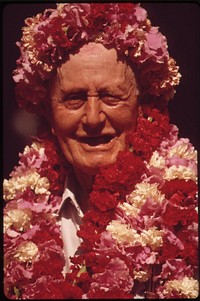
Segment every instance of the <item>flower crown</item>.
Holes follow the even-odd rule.
[[[17,42],[17,45],[20,49],[21,55],[17,62],[17,68],[14,72],[13,78],[17,84],[16,89],[16,96],[19,106],[31,112],[39,114],[45,114],[46,107],[44,104],[49,102],[48,87],[48,83],[55,73],[57,67],[67,60],[70,53],[77,52],[82,45],[91,42],[101,43],[107,47],[114,47],[121,54],[125,55],[130,63],[135,65],[138,70],[140,87],[143,98],[148,100],[157,97],[168,101],[174,94],[174,86],[179,84],[180,75],[174,59],[169,56],[167,49],[167,42],[165,37],[158,31],[158,27],[151,26],[151,22],[147,17],[147,12],[137,3],[62,3],[57,5],[55,9],[48,9],[34,17],[26,19],[21,42]]]

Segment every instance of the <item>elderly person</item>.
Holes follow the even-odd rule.
[[[6,201],[4,220],[5,226],[5,295],[14,299],[25,299],[108,298],[194,298],[198,296],[197,269],[197,249],[196,152],[188,139],[178,138],[178,128],[170,123],[166,104],[174,95],[174,86],[179,83],[180,76],[175,61],[168,55],[166,38],[148,21],[146,11],[138,4],[123,3],[88,4],[65,3],[27,20],[19,46],[22,53],[13,76],[16,84],[16,96],[20,107],[40,116],[44,122],[31,146],[26,147],[9,180],[4,180],[4,197]]]

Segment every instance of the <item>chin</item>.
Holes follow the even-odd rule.
[[[88,161],[90,162],[84,162],[84,164],[79,164],[75,165],[77,169],[81,170],[84,174],[91,175],[95,175],[99,173],[100,169],[101,168],[110,164],[112,164],[116,161],[117,157],[117,153],[116,155],[108,156],[99,156],[99,158],[95,157],[92,159]]]

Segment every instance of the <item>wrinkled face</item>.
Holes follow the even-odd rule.
[[[73,55],[57,70],[57,75],[52,87],[52,108],[53,118],[52,131],[56,135],[62,150],[68,161],[77,169],[89,175],[95,175],[101,166],[115,162],[118,153],[126,148],[125,141],[125,136],[127,131],[135,128],[138,108],[137,100],[138,94],[137,86],[134,74],[130,67],[124,62],[117,60],[117,53],[115,49],[107,49],[101,44],[90,43],[83,46],[77,54]]]

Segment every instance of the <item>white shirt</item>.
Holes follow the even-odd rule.
[[[83,213],[76,199],[75,194],[73,189],[71,189],[75,187],[69,187],[68,179],[66,179],[64,191],[62,196],[62,200],[61,205],[59,212],[61,227],[61,236],[63,240],[65,258],[66,262],[66,267],[64,272],[69,272],[70,270],[70,265],[71,265],[69,257],[72,256],[76,253],[77,249],[81,242],[81,238],[78,237],[76,233],[80,226],[83,215]]]

